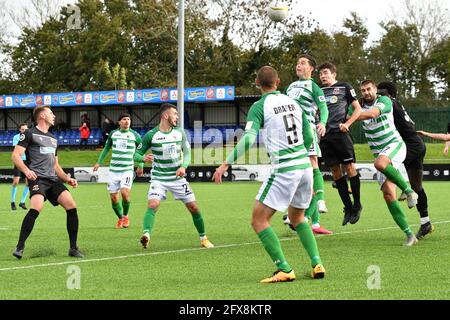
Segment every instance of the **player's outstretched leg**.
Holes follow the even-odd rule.
[[[23,210],[27,210],[27,208],[25,204],[26,199],[29,192],[29,187],[26,185],[23,190],[21,198],[19,205]]]
[[[36,210],[31,208],[26,215],[23,220],[20,232],[19,240],[15,250],[14,250],[13,254],[17,259],[21,259],[23,255],[23,252],[25,247],[25,243],[27,239],[31,233],[34,227],[35,221],[39,215],[39,211]]]
[[[67,216],[67,222],[66,224],[69,237],[70,244],[70,248],[68,254],[70,257],[83,258],[83,254],[79,251],[77,244],[77,239],[79,223],[77,212],[77,208],[74,208],[66,210]]]
[[[131,203],[130,201],[126,201],[125,199],[122,199],[123,216],[122,221],[122,227],[124,228],[128,228],[129,226],[129,219],[128,215]]]
[[[319,253],[316,240],[313,234],[312,230],[309,225],[304,218],[304,209],[300,209],[290,206],[288,210],[289,217],[291,222],[294,226],[299,238],[302,245],[307,252],[309,256],[311,261],[312,271],[312,277],[316,279],[319,278],[323,278],[325,275],[325,269],[322,264]]]
[[[407,246],[411,246],[417,243],[417,239],[411,230],[408,223],[405,215],[399,203],[396,199],[395,190],[395,186],[391,181],[387,181],[382,185],[382,189],[385,201],[392,216],[395,222],[406,235],[407,237],[405,244]]]
[[[379,171],[380,171],[391,181],[396,185],[406,194],[406,198],[408,205],[410,209],[417,205],[418,196],[408,184],[402,176],[399,171],[392,166],[392,164],[389,164],[383,169],[378,165],[376,160],[375,165]]]
[[[323,278],[325,275],[325,270],[322,264],[319,253],[316,240],[310,227],[308,223],[304,222],[300,223],[296,226],[296,231],[300,239],[301,243],[307,252],[311,260],[311,264],[313,268],[312,273],[312,278]]]
[[[154,225],[155,219],[156,210],[153,208],[147,208],[147,209],[144,215],[143,228],[143,234],[141,237],[140,241],[144,249],[147,249],[149,245],[150,239],[150,235]]]
[[[215,246],[208,239],[206,235],[204,221],[201,213],[195,200],[192,202],[186,203],[186,206],[190,213],[191,213],[194,225],[199,235],[200,239],[200,243],[201,247],[206,248],[212,248]]]
[[[123,228],[123,209],[121,203],[119,202],[112,201],[112,207],[115,213],[118,218],[115,228],[119,229]]]
[[[313,188],[317,198],[317,205],[319,213],[324,213],[328,212],[324,198],[324,180],[322,175],[319,169],[317,168],[313,170],[313,180],[314,178]]]
[[[278,270],[271,276],[261,280],[261,283],[268,283],[285,282],[294,281],[296,277],[293,270],[287,261],[282,250],[280,241],[278,237],[270,226],[258,233],[257,233],[264,248],[274,262]]]

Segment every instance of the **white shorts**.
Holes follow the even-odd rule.
[[[407,151],[407,150],[406,146],[404,142],[398,142],[400,143],[396,143],[390,144],[379,153],[378,156],[383,155],[388,157],[391,161],[393,167],[397,169],[401,166],[406,157]],[[377,180],[380,186],[381,186],[385,183],[387,179],[385,175],[382,173],[378,171],[377,174]]]
[[[189,184],[185,178],[177,180],[164,182],[164,181],[153,180],[150,185],[148,193],[148,200],[160,200],[158,201],[166,200],[167,196],[166,195],[168,190],[173,193],[175,200],[180,200],[185,204],[196,201],[195,196]]]
[[[131,189],[133,183],[134,173],[133,171],[128,171],[119,173],[117,172],[111,172],[110,170],[109,175],[109,180],[107,188],[110,193],[116,193],[120,191],[122,189]]]
[[[313,169],[311,168],[301,170],[297,170],[289,172],[272,174],[262,185],[256,198],[259,201],[273,209],[284,213],[290,205],[295,208],[300,209],[305,209],[309,207],[312,198],[313,188]]]
[[[319,139],[318,137],[316,125],[312,123],[310,123],[310,124],[312,131],[313,140],[310,148],[308,151],[308,156],[313,156],[322,157],[321,148],[320,150],[319,143]]]

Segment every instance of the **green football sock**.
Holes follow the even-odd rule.
[[[131,202],[128,202],[124,200],[122,200],[123,211],[123,215],[126,216],[128,216],[130,206]]]
[[[204,221],[200,212],[199,212],[195,214],[192,214],[192,218],[195,226],[198,232],[200,237],[205,236],[205,232]]]
[[[313,226],[319,224],[320,224],[320,214],[316,205],[316,209],[313,213],[311,217],[311,222]]]
[[[269,227],[259,233],[258,234],[258,238],[259,237],[267,253],[268,253],[272,260],[276,265],[279,270],[286,272],[290,272],[292,269],[286,260],[282,250],[281,245],[279,239],[271,227]]]
[[[155,210],[151,208],[147,208],[147,209],[144,215],[143,229],[143,233],[148,233],[150,234],[153,228],[155,220]]]
[[[396,223],[407,236],[411,235],[413,233],[412,232],[408,224],[407,220],[401,207],[398,201],[394,201],[391,203],[387,203],[387,205],[391,214],[393,218]]]
[[[407,183],[398,170],[393,167],[390,163],[382,173],[391,181],[397,185],[402,191],[408,193],[412,192],[412,190],[408,185]]]
[[[316,240],[310,227],[308,223],[304,222],[297,225],[296,230],[302,244],[305,249],[310,257],[312,267],[316,266],[317,264],[321,264],[321,260],[320,258]]]
[[[119,219],[122,219],[123,215],[123,212],[122,207],[120,203],[120,202],[116,203],[112,203],[112,207],[115,213]]]
[[[317,200],[324,200],[324,180],[322,175],[319,169],[314,169],[313,172],[313,190],[317,197]]]
[[[305,218],[306,216],[309,220],[314,214],[314,213],[317,209],[317,195],[314,195],[311,200],[310,206],[306,209],[305,214]]]

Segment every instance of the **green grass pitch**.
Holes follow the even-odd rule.
[[[436,227],[435,232],[411,248],[403,247],[405,235],[395,226],[376,183],[362,183],[362,199],[364,207],[360,221],[355,225],[341,226],[343,208],[337,193],[327,182],[326,195],[329,213],[322,215],[322,225],[334,231],[334,235],[317,237],[320,253],[327,272],[325,279],[313,281],[309,276],[311,270],[309,260],[296,235],[283,225],[280,212],[274,216],[272,223],[281,239],[285,255],[297,273],[297,281],[263,286],[259,281],[273,272],[275,268],[250,226],[251,209],[260,183],[192,184],[205,220],[208,237],[217,247],[213,249],[200,249],[197,235],[190,216],[182,204],[171,197],[162,204],[158,213],[150,247],[144,251],[140,245],[141,226],[146,204],[147,184],[135,184],[132,191],[131,224],[130,229],[114,230],[116,219],[111,208],[105,185],[81,184],[73,193],[79,208],[80,224],[79,245],[86,257],[80,260],[67,257],[68,243],[65,223],[66,215],[61,207],[54,208],[47,203],[27,244],[23,259],[18,261],[11,254],[17,241],[20,227],[25,211],[20,208],[14,213],[9,210],[10,185],[0,185],[2,200],[0,204],[0,299],[233,299],[296,299],[450,299],[450,293],[450,220],[449,197],[450,183],[425,183],[429,199],[430,215]],[[409,210],[402,204],[415,233],[418,229],[419,215],[415,209]],[[372,265],[379,269],[380,289],[369,289],[372,277]],[[72,277],[73,266],[79,270],[79,289],[67,289]]]

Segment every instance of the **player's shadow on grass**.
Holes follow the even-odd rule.
[[[54,249],[50,248],[45,248],[47,249],[43,249],[33,250],[33,252],[30,252],[30,254],[29,258],[32,259],[41,258],[45,257],[56,256],[57,254],[57,253]]]

